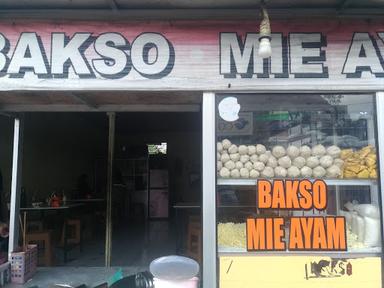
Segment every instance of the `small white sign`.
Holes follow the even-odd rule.
[[[236,97],[226,97],[220,102],[218,106],[219,114],[222,119],[226,121],[231,122],[238,120],[239,118],[240,105],[239,105]]]

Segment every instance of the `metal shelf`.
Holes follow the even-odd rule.
[[[377,185],[377,180],[375,179],[321,179],[325,181],[327,185],[340,186],[366,186]],[[224,185],[233,186],[254,186],[258,183],[256,182],[260,179],[226,179],[221,178],[217,179],[217,185],[224,186]],[[310,181],[314,181],[316,179],[309,179]],[[272,181],[275,179],[267,179]]]
[[[218,257],[224,257],[239,256],[244,257],[267,256],[311,256],[315,257],[318,256],[336,258],[352,258],[375,257],[381,257],[381,251],[363,251],[359,252],[355,251],[340,251],[330,252],[324,251],[320,252],[312,251],[305,252],[295,251],[268,252],[245,252],[247,251],[241,252],[237,251],[231,252],[222,252],[219,248],[218,253]]]

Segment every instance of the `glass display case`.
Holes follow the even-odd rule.
[[[359,257],[363,255],[381,255],[380,191],[378,187],[377,134],[374,95],[308,94],[288,95],[284,94],[270,95],[234,94],[236,95],[217,95],[216,100],[217,178],[217,215],[218,249],[219,256],[236,253],[252,255],[246,248],[246,218],[283,216],[287,224],[292,216],[316,216],[335,215],[345,217],[346,227],[347,251],[338,252],[338,257]],[[256,187],[258,179],[267,179],[272,182],[278,179],[323,179],[327,185],[328,191],[327,209],[320,211],[313,209],[308,211],[296,210],[257,209],[257,191]],[[301,253],[285,251],[267,253]]]

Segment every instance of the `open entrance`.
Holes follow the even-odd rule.
[[[124,266],[147,267],[152,260],[163,255],[186,254],[200,260],[199,251],[192,245],[199,245],[197,238],[194,243],[187,245],[193,239],[193,231],[188,226],[189,222],[200,222],[201,184],[201,117],[199,112],[146,113],[120,113],[116,114],[115,152],[112,195],[113,209],[112,266]],[[186,211],[180,211],[183,207],[179,203],[189,203],[191,207]],[[188,216],[185,223],[176,218]]]
[[[202,124],[200,107],[201,95],[195,95],[159,94],[155,97],[150,94],[140,93],[140,97],[131,94],[111,93],[109,98],[103,98],[99,92],[78,94],[60,92],[44,97],[33,92],[15,95],[11,104],[7,104],[7,97],[3,96],[3,107],[9,117],[3,119],[21,118],[23,123],[22,158],[19,175],[21,182],[19,191],[20,201],[19,219],[26,222],[26,243],[37,243],[39,250],[39,266],[79,267],[121,267],[125,275],[147,270],[150,262],[156,258],[173,254],[188,256],[202,262],[201,216],[201,182]],[[110,275],[96,275],[91,284],[106,280]],[[4,187],[11,187],[11,177],[5,177]],[[8,134],[10,151],[13,137],[11,129]],[[23,245],[23,229],[19,234],[19,245]],[[11,162],[1,170],[12,171]],[[25,105],[26,97],[34,104]],[[89,273],[80,268],[79,273]],[[47,283],[40,279],[39,285]],[[111,142],[114,150],[111,155]],[[108,202],[111,208],[109,215]]]

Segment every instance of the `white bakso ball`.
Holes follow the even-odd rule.
[[[252,170],[253,168],[253,163],[251,162],[247,162],[244,164],[244,168],[249,169],[247,170]]]
[[[338,158],[334,160],[334,165],[335,165],[341,168],[341,166],[342,168],[344,164],[344,160],[343,160],[339,158]]]
[[[275,146],[274,146],[272,150],[272,155],[275,157],[279,159],[280,158],[286,155],[286,151],[284,147],[279,145]]]
[[[222,142],[222,146],[224,150],[228,150],[232,144],[230,140],[226,139],[225,138]]]
[[[227,153],[223,153],[221,156],[221,160],[223,164],[229,161],[230,161],[230,157]]]
[[[220,176],[223,178],[229,178],[230,176],[230,171],[225,167],[223,167],[220,171]]]
[[[277,167],[278,164],[276,158],[273,156],[269,157],[269,158],[267,162],[267,166],[274,168]]]
[[[330,167],[333,163],[333,158],[329,155],[325,155],[320,158],[320,165],[325,168],[326,168]]]
[[[300,156],[304,157],[305,158],[309,158],[307,157],[311,156],[312,152],[311,148],[309,146],[305,145],[304,145],[300,147]]]
[[[338,146],[334,145],[331,146],[326,149],[327,150],[327,154],[331,156],[333,158],[338,158],[340,156],[341,150]]]
[[[292,163],[291,158],[287,156],[283,156],[285,157],[281,157],[278,161],[278,164],[282,167],[286,168],[286,169],[290,167]]]
[[[261,154],[259,157],[258,161],[259,159],[259,161],[264,163],[265,164],[268,162],[269,156],[265,154]]]
[[[279,166],[275,168],[274,167],[274,171],[275,177],[286,177],[287,175],[287,169],[284,168],[280,166]]]
[[[308,166],[310,168],[314,168],[318,166],[319,165],[319,161],[318,157],[314,156],[310,156],[312,157],[308,157],[306,161],[306,166]]]
[[[250,156],[250,161],[253,162],[253,163],[258,162],[258,157],[259,159],[258,155],[254,154],[255,155]]]
[[[248,153],[248,147],[244,145],[240,145],[238,149],[239,154],[242,155],[247,155]]]
[[[322,156],[326,154],[326,148],[321,144],[317,144],[319,145],[315,145],[312,149],[312,155],[315,156],[321,157]]]
[[[300,174],[300,170],[299,168],[295,166],[292,166],[287,169],[287,173],[288,177],[292,178],[296,178],[300,176],[301,172]]]
[[[293,161],[292,165],[300,169],[305,166],[306,162],[305,158],[301,156],[297,156],[299,157],[296,157]]]
[[[250,159],[249,155],[241,155],[240,157],[240,161],[243,163],[245,163],[249,161]]]
[[[223,146],[221,142],[218,142],[217,145],[217,150],[218,152],[222,152],[223,150]]]
[[[241,168],[240,171],[240,177],[243,178],[249,178],[249,170],[245,168]]]
[[[248,154],[251,156],[256,154],[256,146],[252,145],[248,145]]]
[[[244,167],[243,163],[240,161],[238,161],[234,164],[236,165],[236,169],[240,169],[239,170]]]
[[[260,172],[254,169],[253,168],[250,172],[250,178],[258,178],[260,176]]]
[[[287,155],[292,159],[293,159],[299,156],[300,155],[300,151],[298,147],[292,145],[287,148]]]
[[[264,170],[265,166],[266,165],[262,162],[255,162],[253,165],[254,169],[261,172],[262,171]]]
[[[228,153],[231,154],[237,153],[238,151],[238,147],[236,145],[232,144],[228,149]]]
[[[221,161],[217,161],[217,171],[220,171],[221,170],[223,166]]]
[[[227,169],[231,170],[235,168],[236,167],[235,163],[231,160],[227,161],[224,165]]]
[[[305,166],[300,169],[301,175],[301,176],[305,178],[309,178],[312,177],[312,169],[310,167],[306,166]]]
[[[231,160],[234,161],[239,161],[240,159],[240,154],[238,153],[233,153],[235,154],[231,154],[229,155]]]
[[[266,152],[266,148],[265,146],[261,144],[257,144],[256,147],[256,153],[259,155],[264,154]]]
[[[313,171],[313,177],[316,178],[321,178],[325,176],[326,175],[326,171],[322,166],[318,166],[314,168]]]
[[[261,176],[265,178],[273,178],[274,176],[274,169],[270,167],[265,167],[265,169],[261,172]]]
[[[238,169],[234,169],[232,170],[231,170],[230,174],[231,178],[240,178],[240,171]]]
[[[340,167],[336,165],[333,165],[331,166],[327,169],[326,176],[330,178],[338,178],[341,174],[342,171],[341,171]]]

